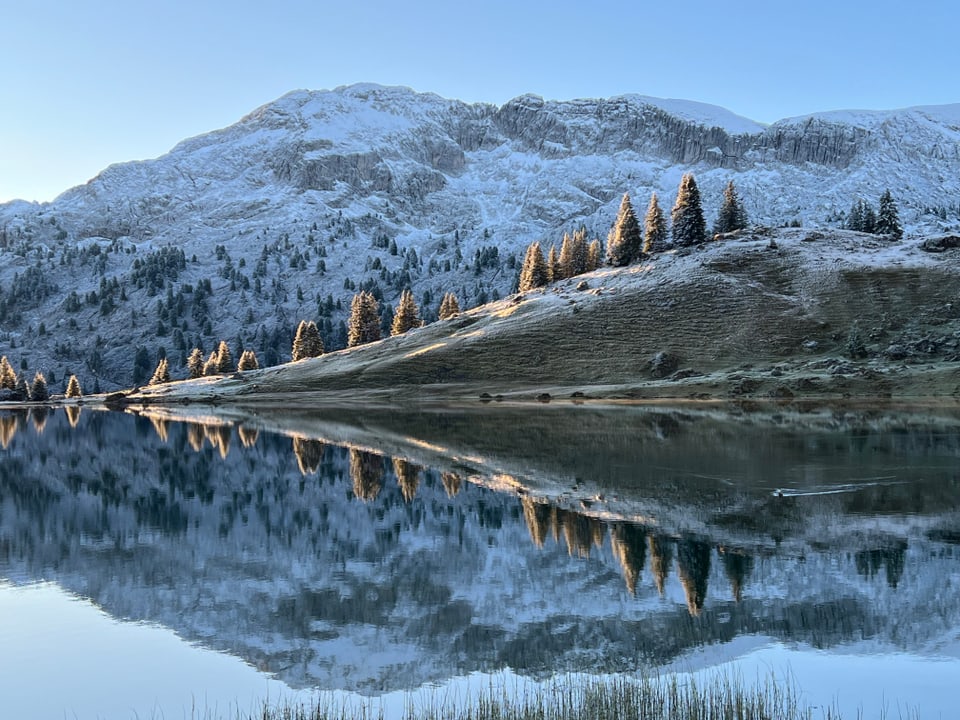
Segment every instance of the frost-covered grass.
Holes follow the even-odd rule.
[[[840,714],[832,708],[813,708],[804,704],[795,687],[770,679],[753,687],[736,678],[718,676],[705,681],[653,678],[620,678],[600,680],[568,679],[556,680],[518,697],[506,690],[491,689],[466,704],[449,703],[443,696],[432,696],[421,702],[409,703],[402,714],[404,720],[617,720],[625,718],[655,720],[841,720]],[[238,714],[237,720],[363,720],[386,717],[385,712],[374,703],[355,708],[329,704],[265,706],[253,714]]]
[[[933,365],[955,349],[953,300],[960,291],[960,282],[948,257],[922,252],[913,242],[893,243],[851,232],[811,233],[802,229],[771,231],[757,229],[735,240],[708,244],[701,248],[665,253],[628,268],[608,268],[476,308],[453,318],[369,345],[230,378],[149,387],[140,394],[152,403],[179,398],[261,401],[310,392],[349,393],[348,403],[357,402],[357,392],[412,393],[419,398],[535,395],[568,396],[577,391],[593,395],[695,399],[741,397],[784,399],[802,395],[840,398],[949,396],[956,384]],[[870,362],[851,363],[846,356],[846,339],[855,324],[869,336]],[[891,348],[911,355],[910,366],[887,360]],[[655,373],[651,361],[658,356],[672,358],[669,369]],[[942,357],[916,348],[939,347]]]

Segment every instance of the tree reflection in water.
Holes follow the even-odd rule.
[[[410,504],[416,495],[420,480],[421,467],[405,460],[398,458],[394,458],[392,463],[394,472],[403,495],[405,501]]]
[[[298,437],[293,437],[293,451],[296,457],[300,473],[304,476],[316,473],[322,461],[326,446],[322,441]]]
[[[350,474],[354,495],[358,498],[365,501],[374,501],[382,490],[384,472],[383,457],[372,453],[354,448],[350,448]]]

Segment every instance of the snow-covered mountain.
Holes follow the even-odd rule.
[[[559,243],[563,233],[584,224],[592,235],[605,238],[623,192],[630,192],[641,213],[653,191],[668,209],[682,173],[696,173],[709,223],[715,217],[724,184],[734,179],[753,223],[835,225],[858,196],[875,203],[883,189],[891,188],[909,232],[941,230],[960,225],[960,105],[877,112],[837,112],[787,119],[766,127],[711,105],[633,95],[600,100],[549,101],[527,94],[502,105],[468,104],[402,88],[356,85],[323,92],[295,91],[256,110],[233,126],[184,141],[157,160],[112,165],[91,181],[44,204],[16,202],[0,206],[0,352],[11,356],[15,366],[52,372],[59,383],[65,372],[77,372],[88,387],[97,379],[105,389],[142,380],[142,369],[134,373],[134,347],[143,348],[142,365],[154,365],[160,347],[171,356],[175,375],[191,347],[201,344],[208,353],[219,338],[260,351],[262,361],[288,359],[290,335],[300,318],[320,319],[328,348],[343,341],[341,324],[356,288],[375,286],[385,304],[394,304],[404,286],[411,286],[428,319],[435,316],[443,291],[453,290],[467,307],[511,292],[524,247],[533,240]],[[158,253],[164,248],[183,250],[183,266]],[[208,279],[210,292],[198,300],[193,290]]]

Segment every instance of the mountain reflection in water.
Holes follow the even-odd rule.
[[[0,413],[0,578],[16,583],[47,579],[95,602],[114,617],[160,623],[188,639],[238,656],[292,685],[380,692],[441,681],[452,675],[505,668],[536,676],[558,671],[606,672],[667,664],[697,648],[750,633],[827,650],[866,640],[877,650],[923,651],[956,634],[960,624],[960,442],[955,418],[815,415],[800,424],[771,417],[732,417],[662,409],[615,413],[409,414],[258,416],[202,423],[74,409],[63,412]]]

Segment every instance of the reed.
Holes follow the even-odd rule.
[[[492,685],[467,701],[451,700],[439,690],[410,696],[402,716],[403,720],[619,720],[628,718],[639,720],[844,720],[835,708],[806,706],[793,684],[770,677],[756,684],[745,683],[738,675],[718,675],[705,679],[678,677],[620,677],[604,679],[585,679],[578,677],[562,677],[525,689]],[[312,704],[265,705],[254,714],[238,715],[236,720],[385,720],[384,710],[375,701],[357,706],[319,701]],[[917,714],[911,713],[905,717],[916,718]]]

